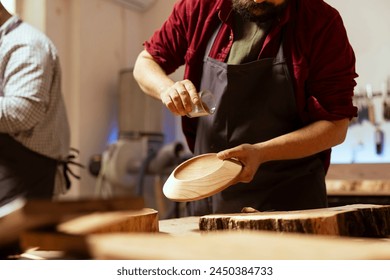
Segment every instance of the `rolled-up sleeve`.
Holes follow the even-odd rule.
[[[177,68],[185,63],[184,59],[188,48],[188,41],[186,37],[187,24],[187,16],[186,1],[179,1],[175,4],[171,14],[160,29],[155,32],[150,39],[144,43],[145,49],[152,55],[154,59],[167,74],[173,73]]]
[[[310,50],[309,75],[306,84],[306,108],[311,121],[322,120],[337,120],[345,118],[351,119],[357,115],[357,109],[353,104],[353,99],[354,89],[356,85],[355,79],[358,75],[356,74],[355,67],[356,59],[352,48],[349,42],[346,31],[341,18],[338,13],[333,18],[329,19],[328,24],[323,27],[315,36]]]

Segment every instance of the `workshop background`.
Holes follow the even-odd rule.
[[[189,156],[180,128],[180,119],[172,117],[159,102],[142,95],[133,80],[131,70],[139,53],[143,49],[142,45],[163,22],[170,13],[176,0],[16,0],[6,2],[25,20],[47,34],[58,48],[63,70],[63,91],[71,124],[72,146],[80,151],[79,160],[86,168],[74,171],[82,176],[80,180],[73,180],[73,187],[63,198],[74,198],[112,195],[138,192],[153,197],[145,199],[151,208],[159,209],[168,207],[160,204],[165,202],[156,200],[158,189],[163,184],[165,172]],[[390,142],[389,109],[386,105],[390,92],[390,38],[389,33],[390,19],[387,15],[390,7],[389,0],[374,0],[367,8],[367,2],[362,0],[325,0],[339,10],[344,20],[350,40],[357,57],[357,71],[359,75],[355,101],[362,113],[359,119],[353,121],[346,142],[335,149],[329,179],[354,179],[389,180],[387,173],[390,160]],[[159,160],[152,169],[145,166],[155,158]],[[181,79],[183,69],[179,69],[174,75],[174,79]],[[163,160],[157,156],[166,156]]]

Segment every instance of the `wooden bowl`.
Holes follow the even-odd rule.
[[[184,162],[174,169],[165,183],[163,188],[163,192],[166,197],[172,200],[180,202],[198,200],[215,194],[235,183],[238,176],[242,169],[242,165],[239,161],[231,159],[225,160],[221,160],[217,158],[216,153],[210,153],[197,156]]]

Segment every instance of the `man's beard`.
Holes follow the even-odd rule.
[[[257,3],[252,0],[247,1],[239,0],[232,0],[233,10],[243,17],[244,20],[249,21],[255,22],[261,24],[278,18],[286,7],[289,0],[285,0],[285,2],[281,4],[277,5],[267,2]]]

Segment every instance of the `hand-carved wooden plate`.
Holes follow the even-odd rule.
[[[163,192],[166,197],[172,200],[181,202],[198,200],[215,194],[221,191],[235,183],[237,177],[241,171],[242,167],[241,163],[233,159],[221,160],[217,158],[216,153],[210,153],[194,157],[184,162],[174,169],[165,183],[163,188]]]

